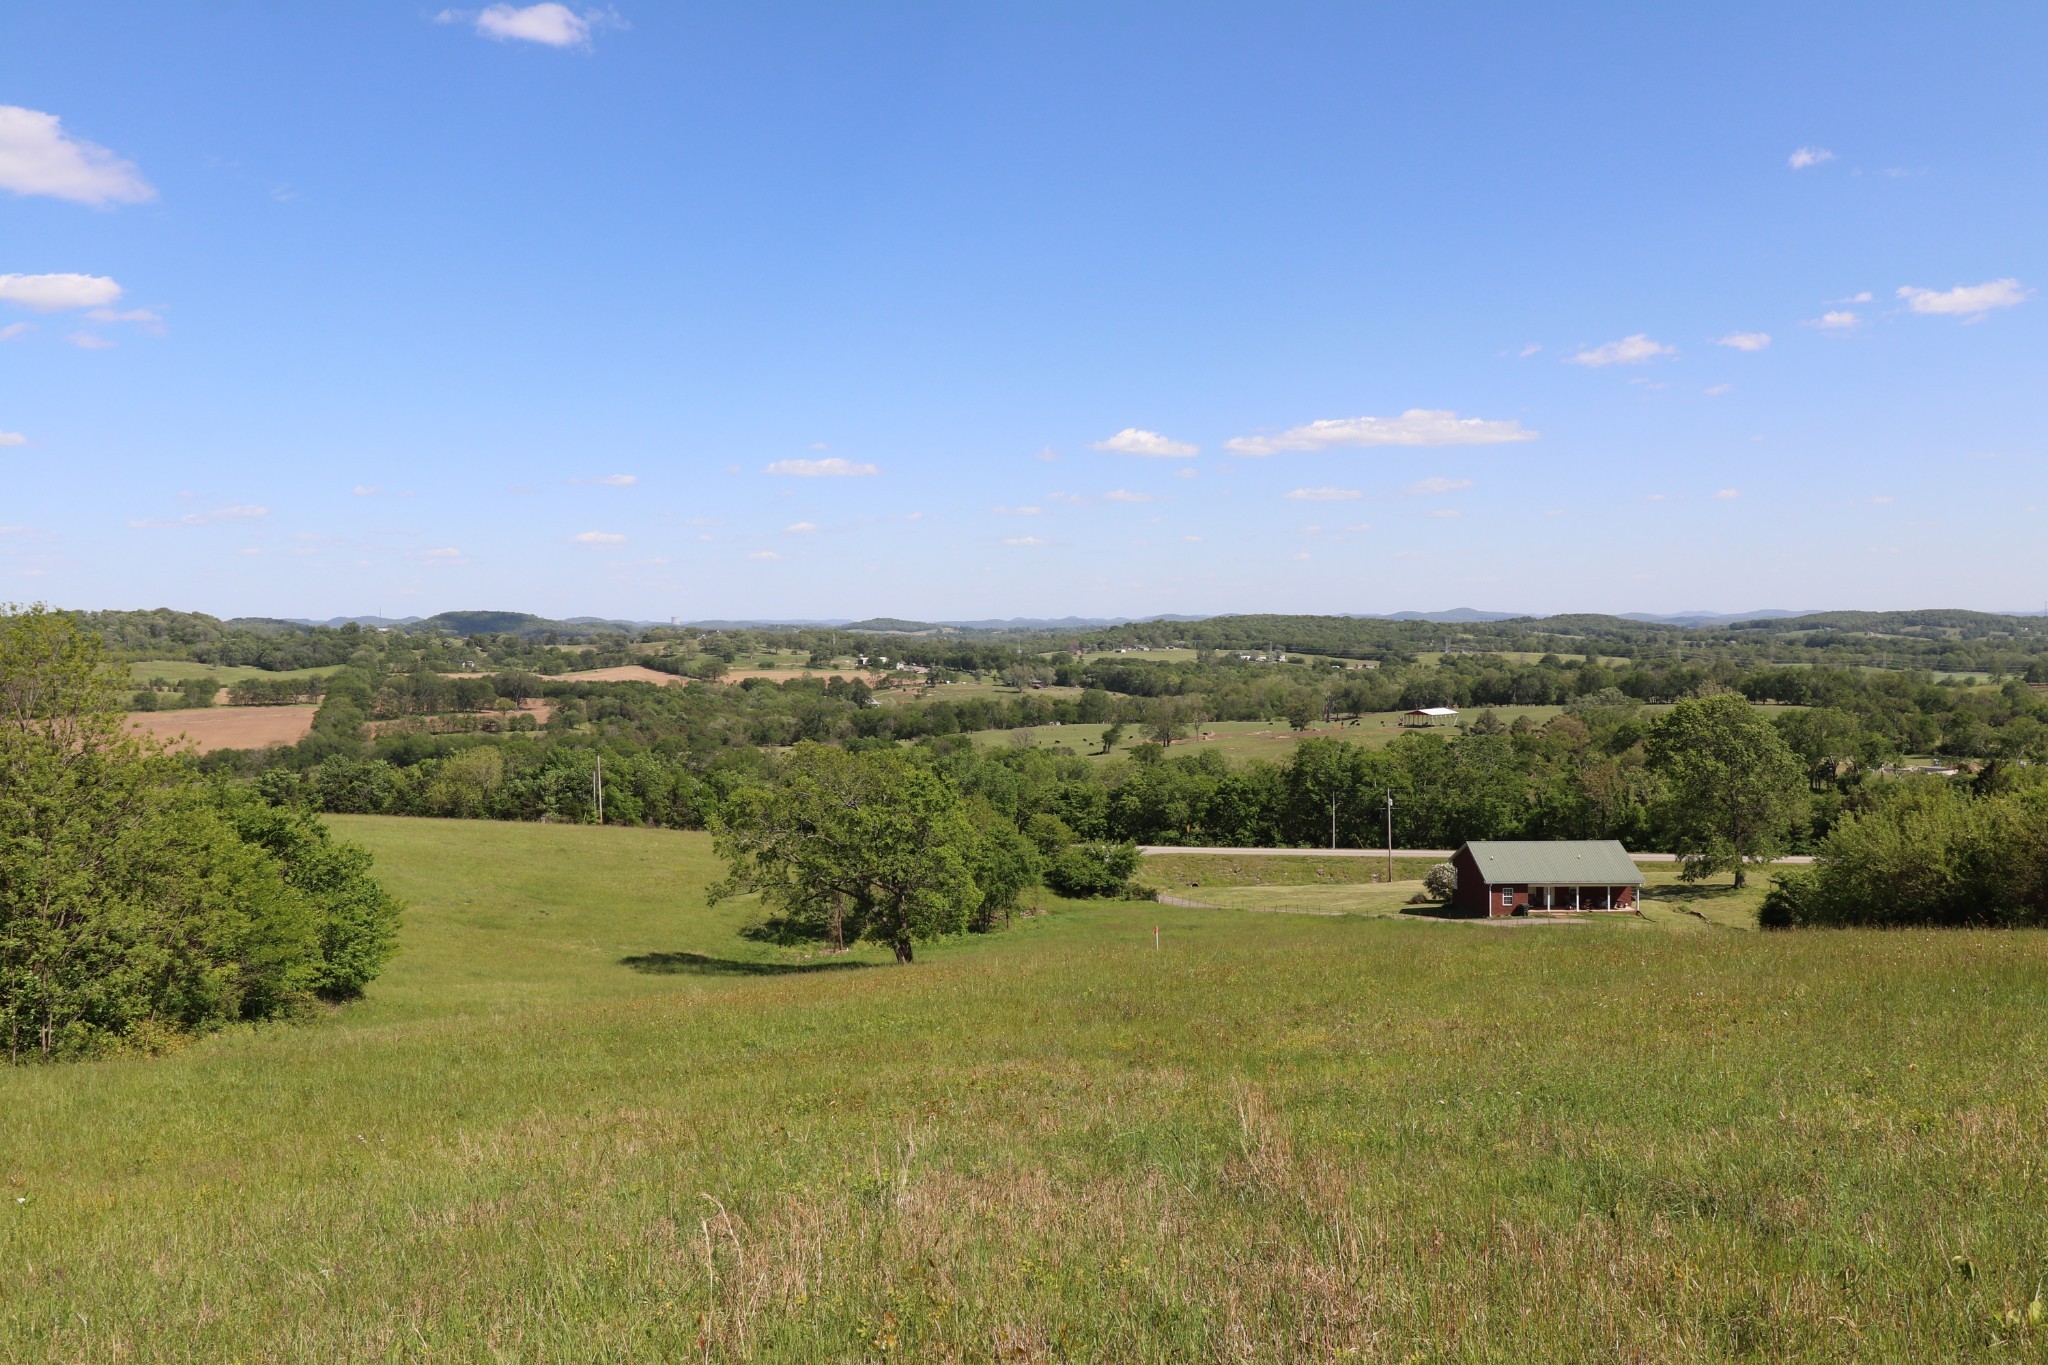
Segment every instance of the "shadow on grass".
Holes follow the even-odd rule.
[[[765,976],[814,973],[868,968],[877,964],[857,961],[835,961],[808,963],[777,963],[726,959],[693,952],[657,952],[621,958],[621,965],[645,974],[683,974],[737,976]]]

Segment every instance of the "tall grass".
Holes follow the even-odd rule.
[[[702,835],[483,823],[346,819],[413,907],[404,953],[367,1001],[317,1023],[225,1034],[172,1057],[0,1073],[0,1359],[1246,1359],[1969,1359],[2048,1350],[2023,1310],[2047,1280],[2048,936],[2018,933],[1668,934],[1607,925],[1531,934],[1374,919],[1253,915],[1128,904],[1058,905],[1008,934],[941,947],[908,969],[803,958],[743,938],[746,906],[702,907],[713,867]]]

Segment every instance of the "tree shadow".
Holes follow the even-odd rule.
[[[864,969],[878,964],[859,961],[837,961],[802,963],[783,963],[748,961],[720,958],[696,952],[657,952],[624,957],[619,964],[641,973],[661,975],[768,976]]]

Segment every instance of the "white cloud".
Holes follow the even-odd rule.
[[[1722,396],[1732,391],[1732,384],[1724,383],[1712,386],[1702,390],[1704,395],[1714,397]]]
[[[1355,500],[1364,496],[1360,490],[1346,489],[1326,486],[1315,488],[1298,488],[1286,494],[1286,498],[1293,500],[1325,502],[1332,501]]]
[[[145,331],[155,335],[163,335],[162,316],[153,309],[143,308],[121,311],[108,308],[95,308],[84,314],[88,320],[101,323],[124,323],[133,324]]]
[[[1770,334],[1762,332],[1738,332],[1728,334],[1718,339],[1715,344],[1748,352],[1762,351],[1770,345],[1772,340]]]
[[[1305,561],[1311,558],[1310,552],[1304,551],[1294,553],[1291,558],[1296,561]]]
[[[1807,169],[1836,159],[1836,154],[1824,147],[1809,146],[1798,149],[1788,157],[1788,166],[1795,170]]]
[[[25,446],[29,440],[24,434],[4,431],[0,431],[0,448]]]
[[[1234,438],[1225,447],[1243,455],[1264,456],[1282,452],[1315,451],[1338,447],[1481,445],[1535,440],[1539,433],[1523,429],[1519,421],[1460,418],[1454,410],[1409,409],[1396,418],[1367,417],[1319,420],[1269,436]]]
[[[1462,490],[1474,486],[1474,481],[1470,479],[1452,479],[1441,477],[1431,477],[1404,486],[1401,491],[1411,496],[1438,495]]]
[[[379,487],[367,485],[356,485],[351,490],[353,495],[361,497],[376,496],[382,491]]]
[[[624,534],[594,531],[585,531],[572,537],[573,543],[595,545],[613,545],[625,543],[627,538]]]
[[[182,526],[200,526],[222,521],[241,521],[259,519],[268,515],[268,509],[259,505],[237,504],[189,514],[172,520],[150,519],[131,520],[127,523],[130,528],[168,528]]]
[[[1203,537],[1199,535],[1193,535],[1191,534],[1182,536],[1183,541],[1190,543],[1202,543]]]
[[[1733,488],[1724,488],[1714,492],[1713,497],[1718,500],[1731,500],[1741,497],[1740,489]]]
[[[1938,315],[1960,315],[1975,320],[1991,310],[2016,306],[2030,297],[2032,290],[2024,287],[2013,277],[1970,286],[1959,285],[1943,292],[1909,286],[1901,287],[1896,291],[1897,297],[1906,301],[1911,312]]]
[[[762,550],[748,553],[746,557],[750,560],[761,561],[779,561],[784,557],[774,550]]]
[[[1155,501],[1154,495],[1118,488],[1102,495],[1105,501],[1128,504],[1139,504]]]
[[[1540,353],[1544,347],[1537,343],[1529,343],[1521,347],[1517,353],[1519,358],[1528,358]]]
[[[1676,355],[1676,348],[1656,342],[1645,334],[1635,334],[1622,339],[1586,349],[1566,358],[1565,363],[1597,368],[1620,364],[1638,364]]]
[[[1195,479],[1200,477],[1199,470],[1193,467],[1184,466],[1173,471],[1175,477],[1186,479]]]
[[[81,349],[95,350],[112,348],[116,343],[98,334],[86,331],[80,331],[68,335],[66,339],[70,344]]]
[[[1851,330],[1861,325],[1862,320],[1853,310],[1830,310],[1817,319],[1809,320],[1808,325],[1824,330]]]
[[[0,274],[0,301],[17,304],[38,312],[102,308],[115,302],[123,292],[121,286],[111,278],[72,273],[30,275],[18,274]]]
[[[0,341],[8,341],[13,340],[33,330],[34,324],[23,322],[16,322],[0,327]]]
[[[1450,508],[1437,508],[1428,513],[1429,517],[1440,519],[1450,519],[1462,517],[1462,511]]]
[[[1356,523],[1344,527],[1343,530],[1348,533],[1357,533],[1369,531],[1373,529],[1371,523]]]
[[[1045,446],[1035,453],[1034,458],[1042,462],[1056,462],[1061,458],[1055,449],[1049,446]]]
[[[831,457],[819,460],[791,459],[774,462],[764,468],[763,472],[769,475],[803,477],[854,477],[879,475],[881,471],[874,464],[857,464],[840,457]]]
[[[456,10],[444,10],[435,16],[437,23],[472,21],[475,32],[498,41],[526,41],[557,48],[588,47],[593,29],[608,23],[617,24],[616,16],[607,11],[587,10],[580,15],[565,5],[548,1],[520,7],[505,3],[493,4],[474,14]]]
[[[1895,502],[1895,497],[1888,495],[1878,495],[1867,499],[1871,504],[1878,505],[1887,505]]]
[[[142,179],[136,167],[102,146],[66,135],[57,116],[17,106],[0,105],[0,187],[19,195],[42,195],[97,207],[145,201],[155,196],[155,190]]]
[[[1169,458],[1190,458],[1200,452],[1197,446],[1173,440],[1157,432],[1136,428],[1126,428],[1106,440],[1093,443],[1091,448],[1100,451],[1146,457]]]
[[[425,563],[450,565],[467,563],[467,559],[458,547],[437,547],[420,551],[416,558]]]
[[[588,481],[594,484],[613,487],[631,487],[637,484],[637,476],[630,474],[613,474],[594,478]]]
[[[990,510],[999,515],[1032,516],[1042,515],[1043,508],[1027,505],[1016,507],[1009,507],[999,506]]]
[[[1047,496],[1046,501],[1065,505],[1080,506],[1088,505],[1089,501],[1085,496],[1061,491],[1057,491]]]
[[[1005,546],[1024,547],[1039,547],[1045,545],[1046,541],[1038,537],[1032,536],[1005,538],[1002,542]]]
[[[784,534],[808,534],[816,532],[818,528],[816,524],[806,521],[800,521],[784,528]]]
[[[1829,306],[1841,304],[1866,304],[1874,302],[1874,296],[1870,291],[1866,290],[1844,298],[1828,300],[1824,302]]]

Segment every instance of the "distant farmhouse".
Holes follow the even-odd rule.
[[[1493,917],[1588,911],[1634,911],[1645,879],[1620,842],[1611,840],[1584,841],[1469,841],[1450,860],[1457,871],[1457,887],[1451,904],[1458,909]]]

